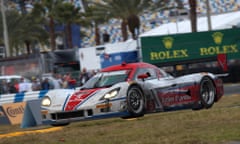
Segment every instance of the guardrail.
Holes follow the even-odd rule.
[[[39,91],[33,91],[21,93],[9,94],[0,95],[0,107],[2,104],[13,103],[22,102],[26,101],[33,100],[41,99],[48,91],[49,90],[43,90]]]

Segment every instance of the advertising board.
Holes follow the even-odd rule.
[[[176,62],[188,60],[192,60],[206,58],[216,56],[216,58],[218,54],[227,54],[228,59],[239,59],[240,55],[239,50],[240,52],[240,28],[236,28],[232,29],[220,30],[214,31],[202,32],[190,33],[171,35],[159,36],[155,36],[141,37],[141,49],[143,61],[154,64],[164,63],[171,62]]]

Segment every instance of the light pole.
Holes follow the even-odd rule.
[[[208,26],[208,30],[212,30],[211,17],[211,12],[209,0],[206,0],[207,16]]]
[[[9,45],[8,34],[7,23],[5,13],[5,7],[4,0],[0,0],[1,4],[0,2],[1,6],[1,10],[3,25],[3,29],[4,35],[3,33],[4,38],[4,42],[5,52],[5,57],[9,57],[10,54],[9,49]]]

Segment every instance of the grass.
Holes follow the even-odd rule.
[[[214,144],[227,144],[231,142],[240,142],[240,116],[239,112],[240,106],[240,95],[235,95],[233,96],[226,96],[224,97],[210,109],[197,111],[187,110],[178,111],[161,113],[149,114],[137,119],[127,120],[119,118],[115,118],[100,120],[76,122],[64,127],[57,131],[41,133],[27,133],[21,136],[17,136],[8,138],[0,138],[0,144],[47,144],[57,144],[61,143],[68,144],[138,144]],[[0,135],[10,133],[12,132],[27,131],[35,129],[42,129],[49,128],[49,126],[43,126],[35,128],[25,129],[20,129],[18,125],[13,126],[0,126]]]

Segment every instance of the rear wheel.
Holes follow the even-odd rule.
[[[216,92],[216,90],[212,80],[208,77],[205,77],[201,80],[200,85],[200,97],[201,103],[204,108],[208,108],[212,107],[212,106],[214,103]]]
[[[140,88],[136,86],[132,86],[128,91],[127,96],[127,106],[128,110],[131,114],[132,117],[136,117],[143,116],[144,114],[144,109],[145,105],[144,107],[145,102],[143,93]]]

